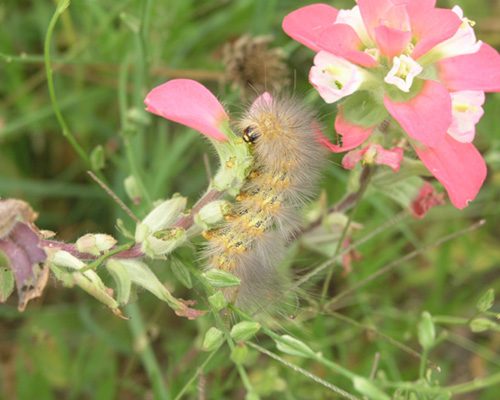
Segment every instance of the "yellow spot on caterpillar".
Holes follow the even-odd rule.
[[[228,161],[226,161],[226,167],[229,168],[233,168],[235,165],[234,157],[230,157]]]

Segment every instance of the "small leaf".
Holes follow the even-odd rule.
[[[216,293],[208,297],[209,302],[214,312],[218,312],[225,308],[227,306],[227,302],[222,292],[218,291]]]
[[[222,344],[224,340],[224,336],[223,332],[218,329],[214,327],[211,327],[206,333],[203,342],[202,348],[207,351],[212,351],[216,349]]]
[[[495,296],[494,289],[490,288],[479,298],[477,302],[476,307],[479,312],[485,312],[489,310],[493,305],[494,304]]]
[[[246,361],[248,354],[248,348],[245,344],[241,343],[236,345],[233,349],[231,353],[231,360],[235,363],[240,365],[244,363]]]
[[[376,386],[368,380],[359,376],[353,377],[353,384],[355,389],[360,393],[372,400],[390,400],[390,397],[382,391]]]
[[[228,272],[216,269],[213,269],[206,272],[202,275],[208,282],[211,285],[217,288],[222,288],[236,286],[240,285],[241,282],[239,278]]]
[[[236,341],[245,341],[251,338],[260,330],[261,326],[258,322],[248,321],[243,321],[233,326],[230,333],[232,338]]]
[[[94,171],[98,171],[104,168],[105,166],[105,156],[104,149],[102,145],[97,145],[92,151],[90,155],[90,160],[92,168]]]
[[[489,330],[491,330],[500,331],[500,325],[496,324],[495,322],[485,318],[474,318],[470,323],[470,328],[472,332],[477,333],[483,332]]]
[[[191,290],[193,286],[192,283],[191,275],[187,267],[177,258],[173,258],[170,264],[171,269],[174,275],[179,281],[182,285]]]
[[[423,349],[428,350],[434,345],[435,341],[435,327],[432,318],[431,314],[426,311],[422,313],[421,319],[418,325],[418,337],[420,345]]]
[[[131,289],[132,282],[128,273],[125,267],[119,261],[114,259],[110,259],[106,264],[107,268],[116,284],[116,298],[119,304],[123,305],[128,303],[130,297]]]
[[[288,335],[282,335],[279,339],[275,339],[278,349],[284,353],[296,356],[310,358],[315,358],[316,356],[311,348],[301,341]]]

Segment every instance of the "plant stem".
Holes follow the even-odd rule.
[[[127,313],[130,318],[128,322],[134,341],[135,348],[145,369],[154,391],[155,399],[160,400],[168,400],[169,398],[167,386],[156,358],[153,350],[150,345],[146,328],[144,325],[139,306],[135,303],[132,303],[126,306]]]
[[[51,44],[53,31],[59,18],[69,5],[69,0],[60,0],[52,17],[49,23],[44,42],[44,58],[47,83],[52,106],[58,122],[62,130],[63,135],[69,142],[78,155],[84,162],[88,168],[92,169],[92,166],[89,157],[77,141],[70,130],[61,112],[55,91],[53,76],[53,71],[51,63],[51,57],[50,46]]]
[[[334,207],[332,212],[341,210],[346,210],[352,207],[353,209],[349,216],[348,220],[339,238],[334,254],[332,258],[336,259],[341,248],[350,226],[357,207],[363,195],[366,191],[368,187],[372,173],[371,169],[367,165],[363,170],[359,180],[359,189],[355,192],[349,195],[339,204],[337,208]],[[333,274],[335,264],[330,267],[323,285],[320,303],[320,305],[323,305],[326,298]]]

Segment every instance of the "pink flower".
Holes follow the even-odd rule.
[[[417,196],[410,205],[410,209],[414,217],[420,219],[424,217],[430,209],[436,206],[444,204],[444,195],[436,192],[433,186],[428,182],[424,182]]]
[[[332,103],[337,101],[343,97],[350,95],[359,89],[363,81],[363,70],[354,64],[340,57],[335,56],[325,51],[319,51],[314,58],[314,65],[311,69],[309,77],[311,83],[318,91],[321,97],[328,103]]]
[[[342,161],[343,167],[347,169],[353,169],[357,163],[362,162],[369,165],[371,164],[386,165],[393,169],[395,172],[399,170],[403,157],[403,150],[401,147],[397,147],[387,150],[377,144],[369,144],[369,145],[361,149],[349,151],[344,157]]]
[[[335,126],[342,140],[336,144],[329,143],[325,137],[321,142],[332,151],[338,152],[354,149],[377,132],[377,126],[389,117],[395,120],[410,139],[411,144],[425,165],[445,187],[453,204],[458,208],[462,208],[475,198],[486,177],[486,167],[483,159],[471,143],[475,134],[475,126],[483,114],[484,92],[500,92],[500,56],[495,49],[477,40],[473,28],[474,23],[466,18],[458,6],[451,10],[435,8],[435,0],[358,0],[356,6],[350,10],[338,10],[325,4],[312,4],[294,11],[283,19],[283,29],[289,36],[318,53],[310,74],[310,81],[327,103],[342,100]],[[354,112],[350,110],[368,103],[371,109],[364,112]]]
[[[190,127],[200,132],[210,138],[222,141],[226,140],[226,136],[224,132],[224,126],[228,124],[229,118],[220,102],[217,99],[206,87],[196,81],[187,79],[173,79],[151,90],[145,98],[146,110],[155,114]]]
[[[207,137],[219,141],[227,141],[227,134],[230,130],[229,125],[229,117],[221,103],[217,99],[207,88],[200,83],[196,81],[188,79],[175,79],[166,82],[152,89],[147,95],[144,101],[146,105],[146,110],[169,120],[182,124],[198,131]],[[255,99],[251,107],[255,107],[261,104],[270,103],[274,100],[269,93],[265,92]]]

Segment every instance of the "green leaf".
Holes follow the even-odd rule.
[[[130,297],[131,289],[132,282],[129,274],[126,269],[120,261],[114,259],[110,259],[106,264],[107,268],[116,284],[116,298],[119,304],[123,305],[128,303]]]
[[[121,260],[120,262],[126,269],[132,282],[142,287],[150,292],[158,298],[168,303],[174,310],[179,308],[180,302],[174,297],[172,295],[149,268],[145,263],[135,260]]]
[[[383,104],[379,103],[369,92],[364,91],[360,91],[352,95],[342,102],[342,107],[343,117],[348,121],[364,127],[371,127],[380,124],[383,120],[387,118],[388,114]]]
[[[217,288],[221,288],[237,286],[241,283],[240,279],[228,272],[216,269],[212,269],[201,275],[209,282],[207,283]]]
[[[174,275],[179,281],[182,285],[191,290],[193,286],[192,283],[191,275],[187,267],[177,258],[172,258],[170,265],[171,269]]]
[[[218,312],[225,308],[227,306],[227,302],[222,292],[218,291],[216,293],[208,297],[209,302],[214,312]]]
[[[476,307],[479,312],[485,312],[489,310],[493,305],[494,304],[495,296],[494,289],[490,288],[479,298],[476,304]]]
[[[390,400],[390,397],[382,391],[376,386],[368,380],[359,376],[353,377],[353,384],[355,389],[360,393],[372,400]]]
[[[423,349],[428,350],[434,345],[436,336],[434,323],[433,323],[431,314],[426,311],[422,313],[421,319],[418,325],[418,337],[420,345]]]
[[[203,342],[202,346],[203,350],[208,351],[212,351],[216,349],[222,344],[224,340],[224,336],[223,332],[218,329],[214,327],[211,327],[206,333]]]
[[[288,335],[282,335],[279,339],[275,339],[278,349],[284,353],[296,356],[310,358],[315,358],[316,356],[311,348],[301,341]]]
[[[251,338],[260,330],[261,326],[258,322],[248,321],[243,321],[233,326],[230,333],[232,338],[236,341],[245,341]]]

